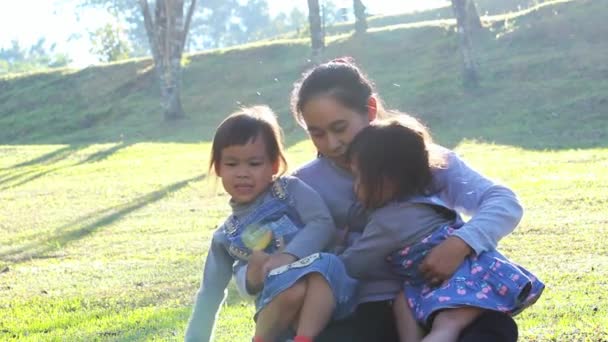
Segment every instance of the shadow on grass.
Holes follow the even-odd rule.
[[[66,158],[71,154],[78,150],[79,148],[70,145],[45,154],[31,160],[0,169],[1,171],[35,165],[50,162],[56,162]]]
[[[121,142],[111,147],[97,152],[92,154],[84,160],[74,165],[75,166],[84,164],[89,163],[99,162],[106,159],[115,153],[132,145],[133,144]]]
[[[65,159],[75,152],[81,149],[81,147],[73,146],[66,146],[40,156],[31,160],[0,169],[3,172],[0,175],[0,191],[4,190],[24,184],[48,174],[54,172],[64,167],[57,167],[45,170],[38,170],[27,168],[43,164],[57,163]]]
[[[65,168],[66,167],[54,167],[56,168],[49,169],[42,171],[33,171],[35,170],[26,171],[22,173],[14,175],[6,179],[0,180],[0,184],[6,184],[14,180],[17,180],[17,182],[4,186],[0,187],[0,191],[2,191],[19,186],[25,184],[52,173]]]
[[[90,155],[85,159],[79,162],[70,165],[47,168],[42,170],[29,168],[44,164],[57,163],[67,158],[73,154],[86,149],[87,145],[63,147],[26,162],[2,169],[2,174],[0,174],[0,191],[26,184],[39,178],[56,172],[62,169],[78,166],[88,163],[98,162],[106,159],[118,151],[126,148],[132,144],[121,142],[110,147],[96,152]]]
[[[66,245],[83,238],[119,220],[125,216],[146,206],[162,199],[168,195],[183,188],[191,182],[196,182],[204,179],[207,175],[203,174],[198,176],[183,180],[170,185],[137,198],[128,203],[108,208],[80,218],[79,219],[57,228],[52,235],[42,240],[34,241],[23,246],[20,246],[6,252],[0,253],[0,259],[14,264],[21,263],[36,258],[42,258],[55,257],[47,255],[62,248]]]

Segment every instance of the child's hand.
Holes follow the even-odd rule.
[[[247,285],[246,283],[247,289],[250,294],[254,294],[258,292],[262,289],[266,273],[263,272],[263,267],[266,262],[270,257],[267,253],[260,251],[253,251],[248,261],[246,277]]]
[[[461,239],[455,236],[451,236],[431,250],[424,259],[420,266],[420,270],[429,284],[436,286],[451,278],[452,276],[467,256],[473,252],[469,245]]]
[[[265,262],[262,268],[262,270],[264,277],[272,270],[278,267],[289,264],[297,260],[295,256],[285,253],[278,253],[270,256]]]

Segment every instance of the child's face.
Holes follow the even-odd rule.
[[[260,135],[253,140],[243,145],[235,145],[224,148],[221,152],[221,156],[217,171],[219,176],[222,180],[222,184],[224,188],[231,196],[233,201],[243,204],[248,203],[254,200],[263,192],[264,192],[272,181],[274,176],[278,171],[278,163],[273,163],[268,156],[265,143]]]
[[[380,192],[369,193],[361,183],[361,177],[356,158],[353,158],[350,164],[350,168],[354,178],[353,186],[357,199],[363,204],[371,208],[377,208],[381,207],[389,201],[393,199],[396,190],[393,182],[385,176],[382,182],[382,188]]]

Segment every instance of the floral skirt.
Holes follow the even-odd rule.
[[[404,293],[410,307],[413,311],[415,317],[422,325],[429,325],[435,313],[444,309],[463,307],[475,307],[503,312],[511,315],[515,315],[534,303],[541,295],[544,289],[544,284],[531,273],[522,267],[510,261],[496,250],[484,252],[477,256],[469,257],[462,263],[452,277],[439,286],[431,287],[425,283],[418,267],[430,249],[443,241],[453,233],[454,228],[448,227],[442,227],[415,245],[409,246],[392,254],[390,258],[392,265],[398,273],[405,277]]]

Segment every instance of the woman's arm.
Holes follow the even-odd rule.
[[[434,172],[433,188],[439,196],[449,207],[472,217],[470,220],[454,234],[461,239],[477,254],[496,248],[498,241],[505,236],[512,232],[520,221],[523,214],[523,209],[513,191],[506,187],[495,183],[471,168],[453,152],[449,151],[447,155],[447,168],[439,169]]]
[[[185,341],[210,341],[218,309],[225,296],[225,291],[231,277],[234,260],[228,253],[221,242],[223,238],[223,233],[218,229],[214,234],[206,260],[201,285],[196,295],[194,308],[192,313],[186,331],[185,336]]]
[[[471,168],[454,153],[447,150],[447,167],[443,169],[436,169],[433,175],[433,185],[432,190],[445,202],[447,206],[457,211],[471,216],[470,220],[443,242],[431,250],[422,263],[420,269],[426,279],[432,284],[438,284],[445,280],[450,278],[467,256],[473,253],[477,254],[496,248],[498,241],[513,231],[523,215],[523,210],[515,194],[507,187],[496,184]]]

